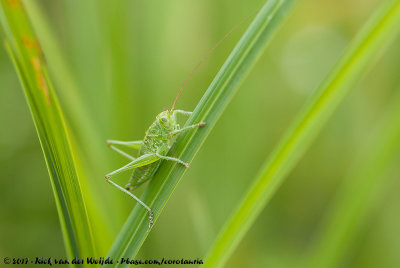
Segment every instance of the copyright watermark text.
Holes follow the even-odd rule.
[[[93,257],[68,259],[64,258],[40,257],[35,257],[31,258],[27,257],[19,258],[7,257],[3,257],[3,263],[8,265],[19,264],[30,264],[54,266],[57,265],[82,264],[107,265],[111,265],[116,263],[123,264],[137,265],[150,264],[160,265],[193,264],[203,264],[202,259],[188,259],[184,258],[178,259],[170,259],[166,258],[154,259],[140,259],[122,258],[115,260],[109,257],[101,257],[95,258]]]

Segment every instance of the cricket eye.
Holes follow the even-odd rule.
[[[165,123],[167,122],[167,118],[165,117],[161,117],[161,121]]]

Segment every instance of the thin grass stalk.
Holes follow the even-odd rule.
[[[329,209],[327,209],[324,219],[318,229],[315,241],[309,249],[304,267],[337,267],[340,260],[351,246],[352,242],[357,235],[359,228],[365,221],[373,208],[372,205],[378,196],[382,196],[391,176],[388,176],[390,170],[398,164],[398,158],[400,150],[400,92],[399,90],[386,112],[382,121],[374,131],[372,137],[367,141],[362,154],[364,156],[345,180],[338,192]]]
[[[379,10],[368,22],[327,77],[296,119],[284,137],[263,166],[258,176],[247,192],[239,205],[223,228],[206,258],[204,267],[219,267],[224,264],[256,219],[288,174],[310,145],[335,109],[364,71],[373,57],[379,52],[400,29],[400,1],[389,0],[384,2]]]
[[[204,95],[186,123],[188,125],[203,121],[207,123],[204,128],[187,132],[179,136],[175,144],[171,149],[170,155],[181,159],[187,162],[191,161],[220,116],[232,98],[237,89],[265,48],[274,33],[282,23],[294,1],[268,0],[260,11],[232,52]],[[108,256],[115,260],[123,258],[131,258],[137,254],[148,234],[148,217],[146,211],[140,206],[136,206],[127,220],[111,249]],[[156,222],[163,208],[186,169],[169,161],[162,163],[157,173],[150,183],[141,199],[153,209]],[[127,265],[113,264],[118,267],[124,267]]]

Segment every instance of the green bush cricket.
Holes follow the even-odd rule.
[[[189,164],[178,158],[167,156],[169,150],[175,142],[178,135],[182,132],[196,128],[205,126],[206,122],[202,122],[181,128],[177,122],[177,115],[183,115],[190,116],[192,112],[174,109],[176,102],[187,82],[192,75],[203,62],[220,44],[224,40],[237,28],[246,21],[257,13],[258,11],[247,17],[232,29],[212,48],[206,54],[188,76],[179,91],[175,99],[171,109],[168,109],[158,114],[155,120],[146,132],[143,140],[135,141],[129,141],[107,140],[109,147],[132,161],[124,166],[104,176],[108,182],[133,198],[149,212],[149,230],[153,222],[153,213],[151,208],[143,202],[136,196],[130,192],[152,178],[158,169],[162,160],[174,161],[188,168]],[[133,170],[132,176],[124,188],[109,179],[113,176],[127,170]],[[114,146],[116,145],[140,150],[137,158]]]
[[[156,119],[146,132],[144,139],[139,141],[125,141],[108,140],[107,143],[112,149],[123,155],[131,160],[131,162],[121,168],[114,171],[106,175],[107,181],[119,189],[132,197],[149,212],[149,229],[153,223],[152,210],[136,196],[129,192],[142,184],[152,178],[155,173],[158,169],[162,159],[176,162],[183,165],[188,168],[189,164],[177,158],[166,156],[169,150],[174,143],[178,134],[187,130],[199,127],[204,126],[204,122],[181,128],[177,122],[176,115],[180,114],[185,115],[190,115],[191,112],[170,109],[162,112],[156,116]],[[123,188],[112,181],[109,178],[119,173],[134,169],[134,170],[128,184]],[[119,145],[140,150],[139,151],[139,156],[136,158],[115,147],[114,145]]]
[[[188,77],[178,93],[171,109],[167,109],[156,116],[156,119],[148,129],[143,140],[133,141],[106,140],[109,147],[132,161],[124,166],[104,176],[108,182],[133,198],[149,212],[149,230],[153,222],[153,215],[151,208],[130,192],[152,178],[158,169],[162,160],[167,160],[176,162],[183,165],[188,168],[189,164],[177,158],[166,156],[174,143],[179,133],[192,129],[205,126],[206,122],[199,122],[199,123],[181,128],[177,122],[177,115],[183,115],[190,116],[192,112],[180,110],[174,110],[176,102],[183,88],[195,69]],[[124,188],[109,179],[111,177],[125,171],[131,170],[134,170],[128,183]],[[117,145],[140,150],[137,158],[136,158],[114,146]]]

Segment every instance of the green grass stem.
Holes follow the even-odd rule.
[[[371,138],[366,141],[362,154],[363,156],[354,167],[348,177],[344,179],[343,184],[338,191],[331,205],[327,210],[324,218],[318,231],[314,242],[308,251],[305,267],[337,267],[340,259],[349,249],[360,228],[367,219],[366,214],[370,215],[377,198],[383,195],[385,187],[391,177],[389,171],[398,164],[398,159],[400,147],[400,90],[397,94],[387,109],[382,121],[372,133]]]
[[[375,15],[371,18],[358,36],[351,44],[345,53],[323,82],[299,115],[264,165],[256,179],[229,220],[223,228],[206,258],[204,267],[219,267],[223,265],[281,184],[287,175],[308,148],[335,109],[364,71],[371,60],[388,42],[399,31],[400,15],[400,1],[385,1]]]
[[[238,43],[198,104],[193,113],[186,123],[188,125],[203,121],[208,124],[203,128],[188,132],[179,136],[176,143],[171,150],[170,155],[188,162],[191,161],[220,116],[232,98],[239,86],[263,51],[266,46],[271,39],[272,35],[281,24],[294,1],[268,0]],[[148,217],[146,211],[140,206],[136,206],[130,215],[112,247],[108,256],[114,259],[131,258],[137,254],[148,233]],[[184,167],[165,161],[161,165],[157,173],[150,183],[141,199],[153,209],[156,221],[171,194],[185,171]],[[115,265],[123,268],[126,265]]]

